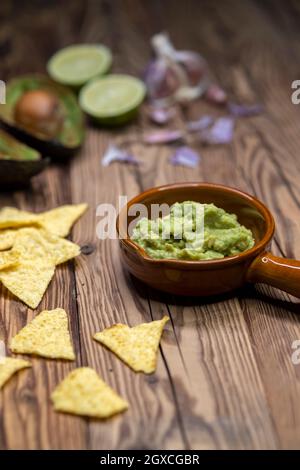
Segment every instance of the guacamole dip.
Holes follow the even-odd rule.
[[[192,201],[186,201],[181,203],[176,203],[172,206],[169,214],[152,220],[145,218],[140,219],[133,230],[132,239],[147,252],[150,257],[160,259],[205,260],[216,259],[236,255],[254,246],[254,239],[251,231],[239,223],[235,214],[231,214],[213,204],[203,204]]]

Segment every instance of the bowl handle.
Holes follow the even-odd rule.
[[[296,297],[300,298],[300,261],[292,259],[287,259],[278,257],[269,252],[264,252],[256,257],[248,269],[247,276],[247,281],[252,282],[264,283],[280,289]]]

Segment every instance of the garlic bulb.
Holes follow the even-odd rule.
[[[173,101],[178,101],[182,102],[192,100],[202,95],[206,90],[209,83],[206,62],[199,53],[188,51],[177,51],[173,46],[169,38],[166,34],[158,34],[153,37],[151,42],[156,57],[150,63],[145,74],[145,81],[150,99],[154,101],[159,101],[163,104],[169,103]]]
[[[180,87],[180,81],[176,72],[168,62],[162,58],[158,58],[150,62],[146,70],[144,78],[145,83],[147,87],[149,98],[154,101],[157,100],[162,100],[167,99],[171,96],[175,94],[176,90]]]

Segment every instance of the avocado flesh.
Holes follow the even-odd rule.
[[[4,131],[0,129],[0,189],[12,185],[27,185],[31,177],[39,173],[44,169],[48,162],[48,159],[42,159],[40,154],[35,150],[18,141]]]
[[[37,151],[20,142],[12,137],[4,131],[0,130],[0,160],[23,161],[35,161],[40,160],[41,156]]]
[[[31,76],[22,76],[7,83],[6,91],[6,104],[0,107],[0,121],[5,129],[19,139],[38,150],[42,153],[54,157],[68,157],[78,150],[83,141],[84,135],[84,123],[83,114],[77,102],[76,96],[68,89],[53,82],[45,76],[33,75]],[[44,90],[56,95],[59,101],[64,119],[58,135],[50,139],[43,135],[35,131],[26,129],[16,122],[15,117],[15,108],[16,104],[23,94],[31,90]]]

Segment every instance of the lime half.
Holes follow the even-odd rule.
[[[100,124],[107,125],[116,125],[125,123],[134,117],[140,105],[144,99],[146,91],[143,82],[136,78],[128,75],[108,75],[108,76],[94,80],[85,85],[80,92],[79,99],[80,104],[83,110]]]
[[[112,56],[110,50],[106,47],[102,45],[92,44],[81,44],[77,45],[73,45],[60,50],[52,56],[47,65],[48,72],[52,79],[60,83],[71,86],[78,87],[82,86],[89,80],[93,78],[98,77],[106,73],[110,68],[112,61]]]

